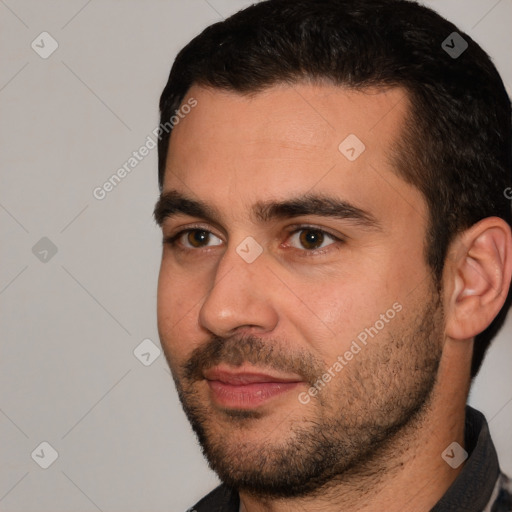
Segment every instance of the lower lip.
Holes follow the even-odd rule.
[[[300,382],[258,382],[242,385],[234,385],[212,380],[213,381],[207,381],[216,403],[225,407],[243,409],[250,409],[262,404],[273,398],[283,394],[297,387]]]

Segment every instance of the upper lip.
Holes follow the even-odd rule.
[[[255,383],[286,382],[299,382],[303,380],[296,375],[277,375],[260,371],[256,369],[247,369],[243,370],[239,369],[235,370],[225,369],[219,367],[215,367],[203,371],[203,374],[206,380],[213,381],[219,381],[223,383],[234,385],[241,385]]]

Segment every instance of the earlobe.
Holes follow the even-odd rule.
[[[511,281],[512,271],[512,238],[510,226],[502,219],[495,217],[490,217],[482,220],[458,236],[451,246],[443,278],[445,292],[446,333],[450,338],[463,340],[472,338],[487,328],[498,313],[506,300]]]

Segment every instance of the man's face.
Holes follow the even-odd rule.
[[[422,194],[395,175],[389,156],[409,108],[403,89],[356,92],[328,85],[275,86],[251,97],[193,86],[187,96],[197,99],[197,106],[175,127],[171,138],[160,211],[164,240],[158,295],[158,319],[161,341],[185,410],[212,467],[224,481],[239,488],[270,495],[298,495],[308,493],[349,468],[370,460],[384,441],[426,410],[438,367],[443,336],[442,312],[423,253],[428,214]],[[178,194],[203,206],[177,199]]]

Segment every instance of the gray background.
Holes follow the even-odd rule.
[[[204,27],[232,13],[251,2],[228,0],[104,0],[30,1],[0,0],[0,106],[1,154],[0,227],[1,232],[0,305],[2,324],[0,368],[0,511],[183,511],[216,484],[216,478],[207,468],[180,407],[162,354],[145,367],[132,351],[146,338],[159,345],[156,324],[156,287],[160,253],[160,235],[151,217],[157,194],[157,155],[155,149],[101,201],[94,198],[92,191],[110,177],[144,142],[158,124],[157,102],[176,52]],[[470,402],[487,415],[504,470],[512,474],[512,371],[512,321],[511,317],[493,346],[472,391]],[[510,90],[512,81],[510,20],[512,16],[512,0],[441,0],[426,2],[468,32],[493,58]],[[50,42],[37,37],[47,30],[60,46],[45,60],[30,47],[33,40],[48,51]],[[38,465],[51,457],[48,448],[37,448],[45,440],[58,452],[58,459],[46,470]],[[38,242],[46,236],[58,250],[53,256],[47,241]]]

